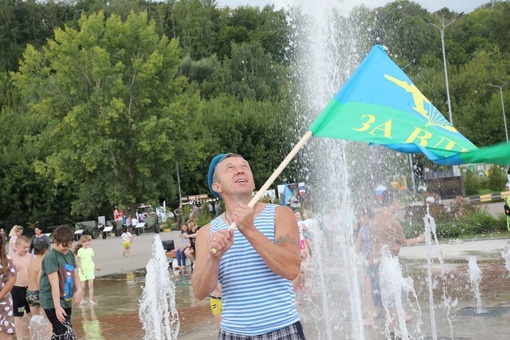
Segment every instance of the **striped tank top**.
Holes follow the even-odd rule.
[[[295,304],[295,297],[292,286],[291,281],[284,278],[272,272],[245,237],[236,229],[234,233],[234,245],[222,256],[219,272],[219,281],[222,286],[222,315],[221,328],[226,332],[251,336],[267,333],[291,325],[300,319]],[[267,204],[263,211],[255,219],[254,223],[256,228],[272,241],[274,241],[274,224],[276,204]],[[219,217],[212,221],[210,229],[211,233],[230,227]]]

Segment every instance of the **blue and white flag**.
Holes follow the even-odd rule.
[[[283,206],[287,205],[287,204],[294,196],[293,192],[292,191],[287,184],[284,184],[284,190],[283,194],[282,203]]]

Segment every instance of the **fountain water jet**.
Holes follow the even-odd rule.
[[[508,242],[507,242],[503,251],[502,252],[502,256],[505,261],[505,267],[509,273],[510,271],[510,241]]]
[[[477,303],[477,308],[476,312],[480,314],[486,312],[483,308],[480,289],[480,284],[482,277],[482,273],[477,263],[477,256],[468,256],[468,266],[469,276],[475,296]]]
[[[413,279],[410,277],[404,278],[401,266],[397,257],[392,256],[391,251],[385,244],[382,249],[382,258],[380,266],[380,280],[381,298],[386,315],[385,326],[385,335],[390,338],[390,334],[393,330],[389,327],[397,321],[397,330],[401,335],[401,339],[409,339],[410,333],[407,326],[407,322],[411,320],[409,312],[416,311],[416,317],[412,317],[415,321],[413,338],[422,336],[420,327],[421,323],[421,308],[419,304],[417,295],[413,285]],[[413,303],[408,297],[409,292],[415,301]]]
[[[349,189],[351,178],[347,170],[351,165],[348,155],[352,150],[352,143],[336,140],[311,140],[302,152],[319,171],[310,168],[308,172],[317,176],[306,180],[316,188],[319,203],[313,209],[322,216],[320,235],[314,235],[312,263],[314,274],[311,279],[312,295],[312,302],[303,318],[308,320],[313,326],[314,337],[324,339],[335,339],[342,337],[361,340],[366,338],[363,323],[363,301],[360,288],[365,272],[359,261],[354,245],[356,226],[352,199],[352,194]],[[296,106],[300,112],[308,112],[299,126],[307,126],[326,105],[361,60],[362,49],[358,47],[356,26],[348,23],[342,16],[343,10],[341,6],[348,3],[329,0],[307,1],[294,0],[284,3],[290,5],[290,24],[294,29],[291,44],[298,70],[294,77],[300,88],[296,90]],[[307,152],[313,155],[308,157]]]
[[[143,288],[142,299],[140,300],[139,317],[143,325],[145,332],[145,340],[172,340],[176,339],[179,332],[180,324],[175,302],[175,285],[171,278],[168,264],[160,236],[156,233],[152,249],[152,257],[149,261],[146,267],[145,287]]]
[[[363,191],[366,199],[369,191],[374,189],[376,184],[386,183],[392,157],[401,166],[408,159],[402,155],[389,154],[388,150],[344,141],[328,139],[312,139],[301,152],[303,159],[309,160],[310,165],[306,172],[305,180],[317,195],[311,198],[315,205],[315,210],[323,216],[321,230],[324,236],[314,239],[314,248],[321,247],[320,251],[316,251],[312,259],[315,270],[311,285],[315,288],[310,308],[311,312],[304,315],[313,326],[314,336],[327,339],[343,337],[357,339],[366,338],[362,320],[363,310],[360,287],[365,268],[359,264],[353,244],[355,225],[354,213],[364,209],[355,198],[354,190]],[[361,22],[366,19],[360,16],[363,10],[357,13],[354,19],[345,17],[342,5],[362,5],[364,1],[341,2],[329,0],[320,0],[312,2],[301,0],[290,0],[283,3],[289,5],[290,23],[294,31],[290,44],[294,53],[292,62],[298,66],[294,78],[299,85],[295,95],[297,112],[305,112],[295,134],[301,135],[303,126],[308,126],[334,95],[358,65],[367,49],[366,42],[357,37],[367,36],[367,32],[360,32],[357,21]],[[427,285],[428,289],[431,339],[437,339],[436,313],[433,295],[432,264],[435,251],[441,266],[441,278],[447,282],[433,218],[429,215],[428,206],[425,218],[427,251]],[[449,295],[446,283],[442,290],[443,306],[447,312],[446,318],[453,338],[453,328],[449,313],[452,304],[457,303]],[[413,332],[420,333],[420,319]],[[364,169],[364,165],[372,170]]]
[[[433,296],[432,267],[432,258],[433,254],[432,241],[432,235],[437,244],[436,226],[435,221],[430,214],[430,204],[434,202],[434,197],[427,197],[426,201],[427,207],[427,212],[425,218],[424,216],[425,228],[426,256],[427,260],[427,282],[429,298],[429,302],[430,324],[432,336],[433,340],[437,340],[437,331],[435,313]],[[444,268],[442,263],[442,257],[440,252],[439,255],[439,259],[442,268]],[[444,275],[444,269],[442,270],[442,275]]]
[[[354,245],[356,225],[355,212],[356,203],[351,189],[353,181],[378,182],[382,175],[376,170],[367,173],[368,178],[354,178],[348,168],[363,167],[363,163],[375,160],[380,163],[385,157],[387,151],[379,148],[369,150],[367,146],[344,141],[328,139],[312,139],[302,151],[303,158],[310,160],[310,169],[307,169],[306,181],[312,186],[317,197],[310,198],[317,203],[313,208],[322,216],[321,235],[314,236],[314,247],[312,259],[314,274],[311,279],[312,295],[312,303],[303,317],[312,325],[313,337],[324,339],[335,339],[341,337],[356,339],[366,339],[363,324],[363,297],[360,289],[367,270],[361,265]],[[312,2],[301,0],[291,0],[284,3],[291,6],[289,10],[290,24],[294,30],[290,45],[294,53],[292,62],[299,66],[293,78],[300,86],[295,95],[297,111],[306,113],[298,127],[308,126],[314,118],[325,106],[358,65],[364,54],[363,42],[358,41],[358,37],[368,32],[360,32],[357,25],[345,18],[345,7],[364,3],[360,1],[344,1],[320,0]],[[370,186],[365,185],[359,188],[367,194]],[[295,131],[299,136],[302,131]],[[359,157],[353,158],[353,153]]]

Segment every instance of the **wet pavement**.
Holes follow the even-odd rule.
[[[72,323],[76,334],[79,339],[142,339],[145,333],[141,324],[138,313],[140,300],[145,282],[145,268],[151,256],[155,233],[147,233],[134,237],[130,257],[122,257],[122,243],[119,237],[109,237],[104,240],[100,238],[92,241],[91,246],[95,251],[94,262],[101,267],[101,271],[96,271],[96,278],[94,282],[94,294],[97,305],[92,306],[87,303],[88,297],[88,289],[85,290],[85,302],[82,306],[73,308]],[[210,312],[209,301],[194,298],[191,287],[191,269],[188,265],[187,271],[171,271],[176,288],[175,298],[179,313],[180,321],[179,339],[215,339],[216,326]],[[183,247],[177,230],[159,233],[161,240],[174,240],[175,247]]]
[[[510,276],[501,253],[509,239],[495,239],[489,240],[453,241],[449,243],[440,244],[445,273],[442,275],[442,268],[437,258],[432,263],[432,279],[434,290],[435,313],[437,325],[437,337],[460,339],[509,339],[510,329]],[[426,249],[424,245],[402,248],[400,253],[401,263],[408,274],[414,278],[414,286],[417,291],[417,295],[423,297],[421,305],[423,309],[423,329],[425,334],[430,334],[430,330],[426,326],[430,324],[429,309],[426,301],[428,287],[425,272],[426,268],[425,257]],[[477,263],[481,271],[482,278],[479,287],[483,312],[478,313],[474,286],[471,282],[469,275],[468,256],[476,256]],[[448,310],[443,304],[443,291],[453,300]],[[448,317],[452,324],[451,328],[448,323]]]
[[[139,301],[141,297],[145,278],[145,270],[140,270],[119,275],[113,275],[101,277],[95,280],[95,292],[97,305],[93,306],[86,303],[79,307],[73,308],[72,324],[78,339],[104,340],[115,339],[142,339],[144,334],[138,313]],[[178,307],[180,320],[180,331],[179,339],[215,339],[215,325],[210,313],[209,300],[200,301],[194,298],[191,289],[191,274],[175,272],[174,280],[176,287],[176,303]]]
[[[510,278],[501,254],[508,240],[503,239],[476,241],[457,241],[440,244],[446,274],[442,276],[442,270],[437,260],[433,260],[432,273],[434,291],[435,315],[438,339],[505,339],[510,333]],[[85,305],[73,309],[72,323],[79,339],[142,339],[144,334],[138,315],[138,307],[145,279],[145,267],[150,257],[154,234],[135,236],[131,258],[122,258],[122,246],[119,238],[97,239],[92,242],[96,264],[103,267],[95,281],[96,306]],[[179,339],[215,339],[215,325],[207,299],[200,301],[194,298],[191,287],[191,277],[189,266],[187,272],[171,271],[176,288],[175,298],[180,320]],[[402,247],[400,261],[406,275],[413,277],[414,283],[422,310],[422,334],[425,339],[431,338],[427,277],[427,268],[425,258],[425,246]],[[486,313],[481,314],[474,312],[477,304],[469,278],[467,257],[477,256],[478,264],[482,272],[482,280],[480,284],[481,296]],[[308,339],[318,339],[310,321],[311,306],[305,297],[313,287],[308,287],[306,282],[300,288],[299,295],[304,298],[299,308]],[[384,319],[376,319],[377,328],[364,327],[364,339],[384,339]],[[178,247],[180,244],[177,232],[165,232],[160,234],[163,240],[173,239]],[[455,303],[448,309],[443,306],[444,286],[449,294]],[[314,274],[315,270],[311,264],[307,264],[305,276]]]

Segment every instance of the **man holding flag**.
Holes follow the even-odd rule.
[[[267,301],[277,309],[272,299],[284,297],[284,305],[291,318],[282,318],[272,315],[262,321],[253,322],[273,309],[263,312],[254,299],[250,287],[257,291],[253,283],[262,268],[272,274],[271,281],[282,283],[295,278],[299,271],[299,246],[297,240],[298,230],[291,209],[260,203],[260,198],[311,136],[351,140],[381,145],[399,152],[410,153],[421,153],[434,162],[443,165],[456,165],[470,163],[486,163],[507,165],[510,154],[510,143],[502,143],[479,149],[455,129],[417,88],[407,76],[386,54],[383,46],[376,45],[299,141],[253,198],[252,193],[255,188],[250,168],[246,161],[238,155],[218,155],[211,161],[208,177],[209,187],[212,193],[225,199],[226,212],[206,226],[197,239],[197,266],[193,275],[193,289],[197,298],[202,299],[213,291],[219,279],[228,298],[224,298],[224,312],[219,339],[250,339],[253,335],[264,334],[264,339],[300,339],[304,337],[293,301],[289,302],[287,287]],[[260,221],[260,215],[267,213],[267,207],[272,220]],[[246,260],[251,270],[240,267]],[[231,291],[227,293],[225,283],[231,284]],[[261,291],[259,298],[265,297],[268,291]],[[279,333],[278,326],[287,334]],[[240,228],[234,231],[236,224]],[[264,286],[272,287],[273,283]],[[261,230],[268,227],[267,232]]]
[[[213,291],[219,282],[222,288],[222,320],[218,339],[265,339],[269,340],[290,339],[300,340],[305,338],[296,308],[295,297],[291,282],[299,274],[301,261],[299,247],[299,234],[296,220],[291,208],[259,202],[249,205],[255,185],[249,164],[242,156],[231,154],[220,154],[213,158],[209,166],[208,183],[211,193],[218,198],[224,200],[226,211],[201,229],[196,240],[196,264],[192,278],[193,292],[198,299],[204,299]],[[228,227],[237,224],[237,229]]]

